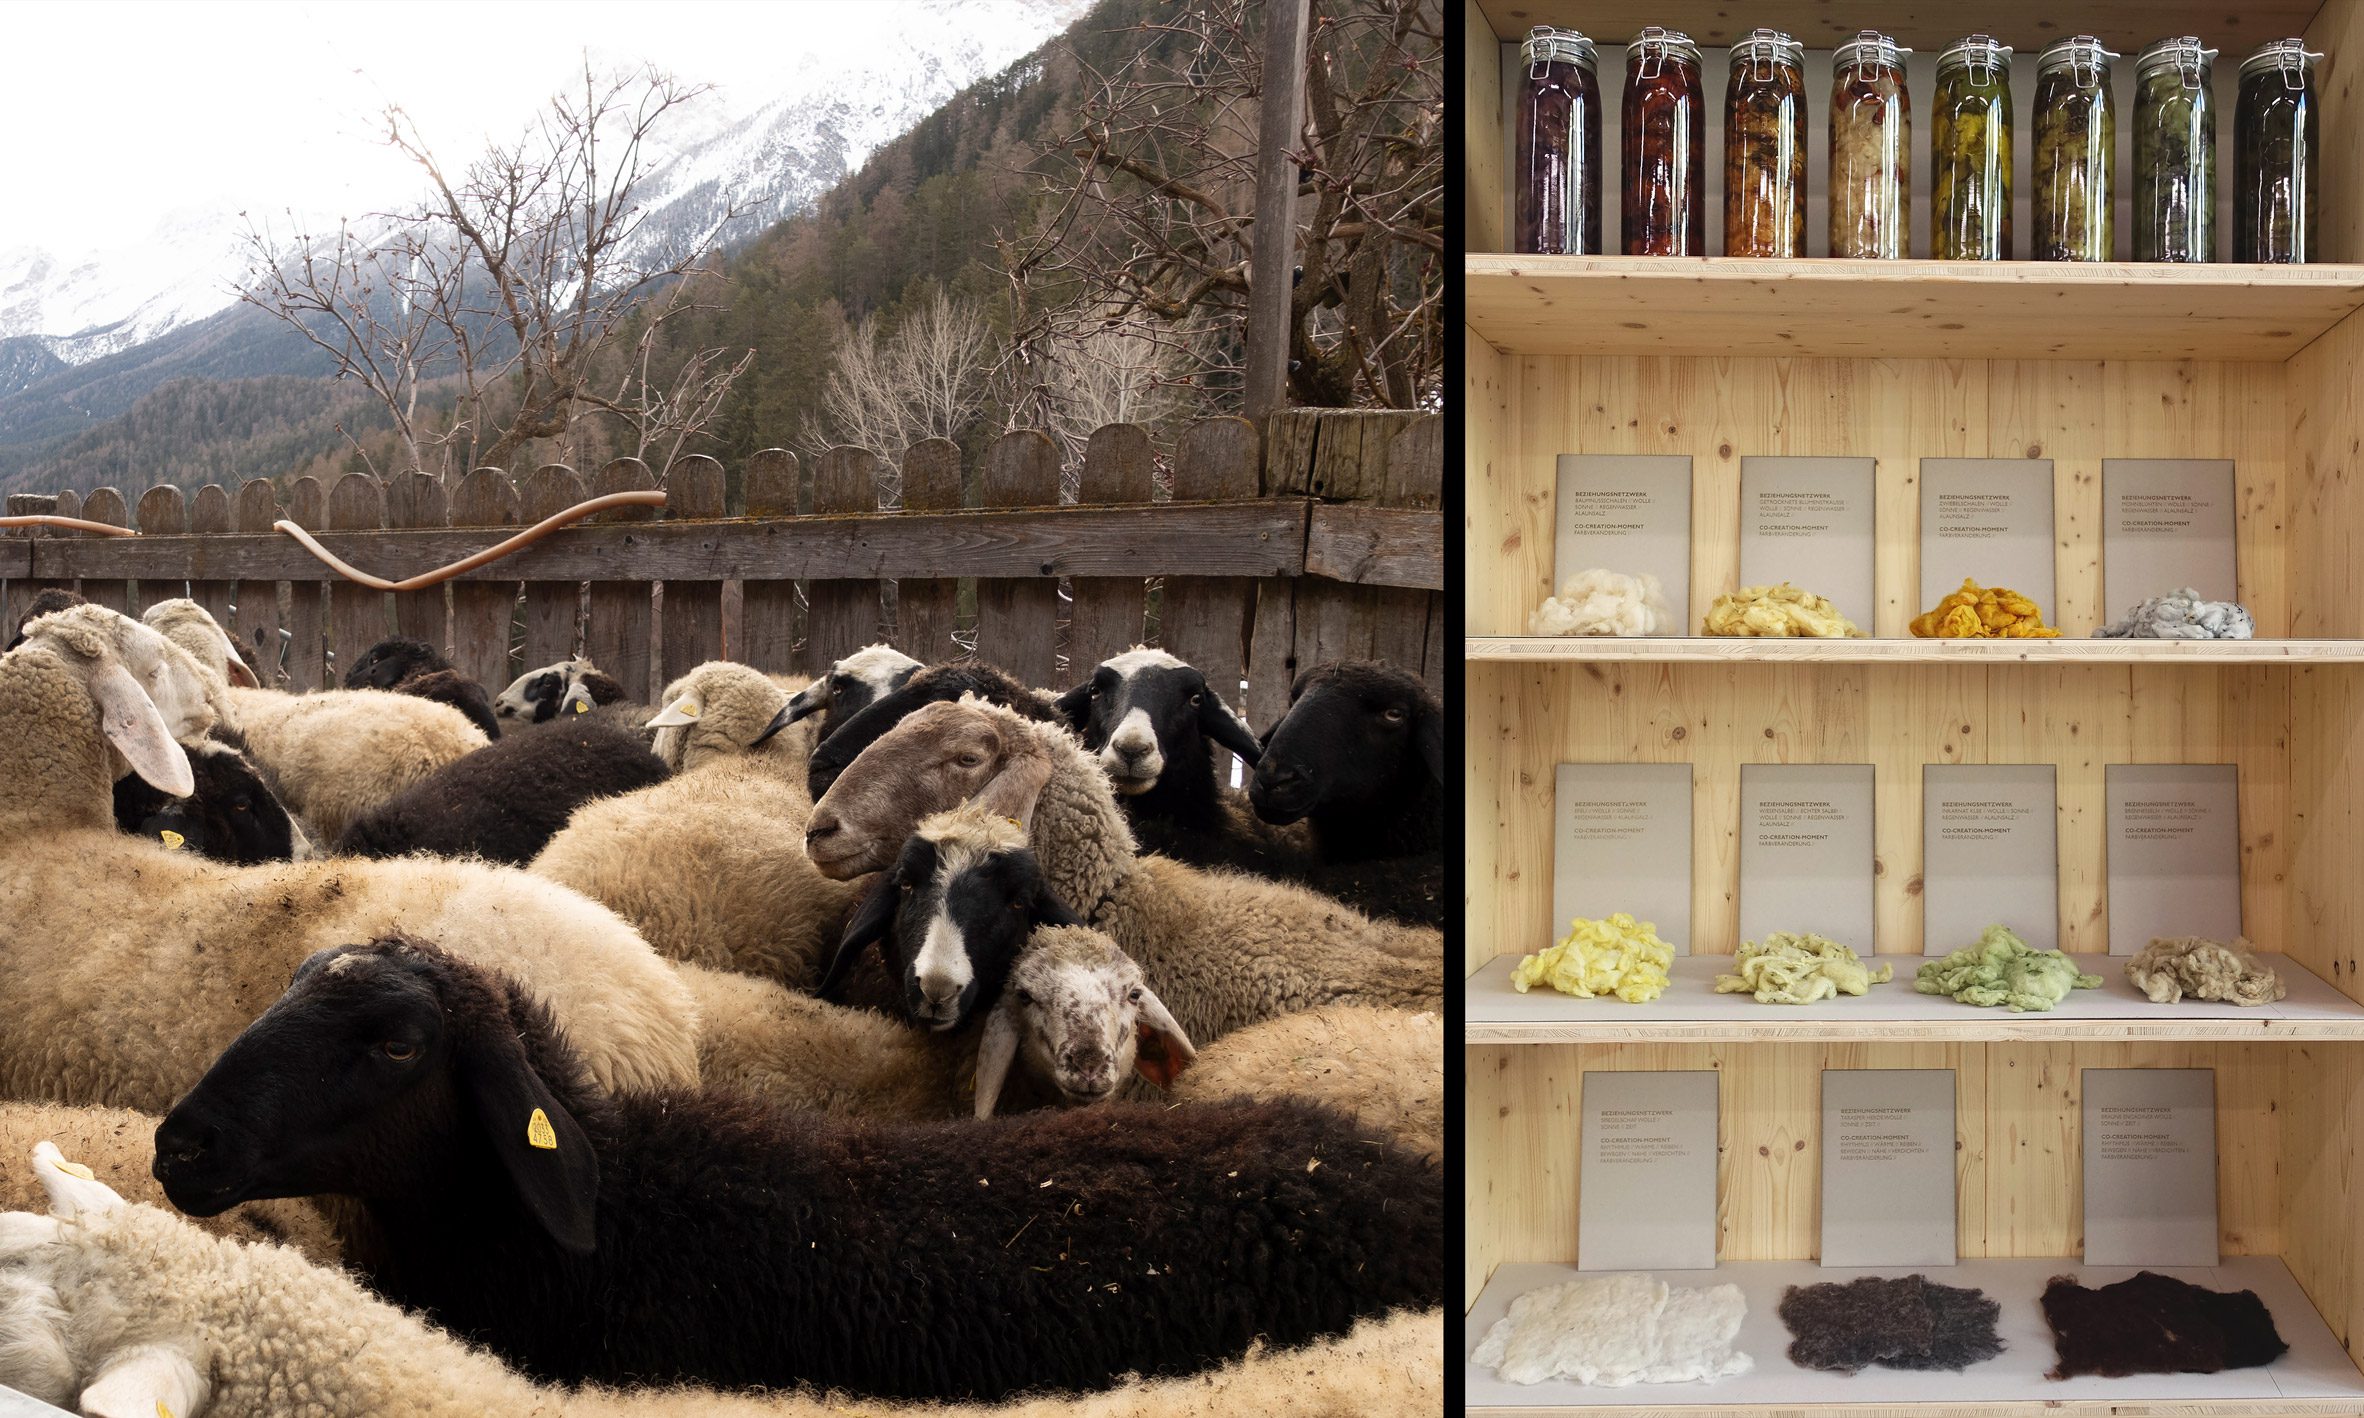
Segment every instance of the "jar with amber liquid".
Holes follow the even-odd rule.
[[[1805,254],[1807,173],[1802,44],[1774,29],[1757,29],[1731,47],[1724,117],[1724,254],[1739,257],[1800,257]]]
[[[1911,114],[1903,58],[1911,52],[1884,35],[1866,30],[1835,51],[1829,122],[1829,211],[1830,255],[1847,258],[1896,259],[1909,255]]]
[[[1931,257],[1943,260],[2003,261],[2012,256],[2012,99],[2010,87],[2011,49],[1980,33],[1958,41],[1939,54],[1931,116]]]

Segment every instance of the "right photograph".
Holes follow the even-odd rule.
[[[2364,1415],[2364,1227],[2348,1194],[2364,1121],[2364,397],[2364,0],[1935,7],[1776,0],[1464,0],[1466,775],[1464,1396],[1469,1415]]]

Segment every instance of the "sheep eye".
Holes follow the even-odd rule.
[[[912,894],[915,888],[914,883],[908,882],[902,882],[899,889],[902,895],[907,897]]]
[[[1402,723],[1406,718],[1406,711],[1400,707],[1388,707],[1383,713],[1383,718],[1390,723]]]
[[[1190,696],[1189,704],[1194,707],[1201,705],[1203,698],[1203,693],[1195,693]]]
[[[967,753],[960,756],[958,762],[961,767],[975,767],[982,764],[983,760],[981,755],[974,753]]]
[[[1013,992],[1018,1002],[1023,1005],[1031,1005],[1035,1003],[1034,997],[1027,990],[1014,988]]]
[[[381,1050],[386,1057],[397,1062],[407,1062],[414,1058],[418,1051],[414,1044],[395,1040],[388,1040],[381,1045]]]
[[[1136,987],[1129,990],[1128,995],[1128,1000],[1133,1003],[1140,1003],[1143,997],[1143,989]]]

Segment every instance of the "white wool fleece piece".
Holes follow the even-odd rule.
[[[1567,580],[1556,597],[1546,598],[1529,619],[1530,634],[1576,636],[1649,636],[1672,630],[1672,613],[1665,600],[1660,580],[1652,574],[1629,575],[1603,569],[1590,569]]]
[[[1732,1348],[1747,1309],[1739,1287],[1729,1284],[1703,1289],[1673,1289],[1649,1275],[1611,1275],[1540,1288],[1514,1299],[1506,1318],[1494,1323],[1472,1356],[1472,1363],[1494,1368],[1506,1381],[1529,1384],[1563,1376],[1589,1386],[1620,1387],[1638,1383],[1672,1383],[1715,1379],[1748,1371],[1754,1361]]]

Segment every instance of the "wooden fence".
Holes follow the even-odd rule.
[[[809,671],[882,637],[929,662],[961,654],[954,632],[1031,685],[1071,684],[1083,667],[1142,640],[1154,617],[1155,640],[1223,683],[1245,680],[1251,721],[1266,725],[1280,714],[1294,670],[1327,659],[1377,657],[1417,671],[1440,687],[1447,650],[1442,602],[1441,431],[1437,415],[1301,410],[1274,415],[1263,447],[1247,421],[1223,417],[1192,424],[1170,451],[1171,500],[1153,501],[1155,450],[1142,428],[1112,424],[1089,439],[1078,502],[1059,504],[1060,455],[1046,434],[1020,430],[998,439],[966,478],[956,445],[932,439],[902,453],[900,508],[878,509],[880,454],[841,446],[804,465],[783,449],[755,454],[735,481],[710,457],[678,459],[664,483],[668,506],[610,511],[432,590],[387,594],[348,583],[271,526],[284,516],[356,567],[396,580],[457,559],[590,496],[660,485],[639,459],[618,459],[590,475],[551,465],[517,478],[487,467],[447,484],[425,473],[296,480],[284,506],[269,481],[146,490],[131,506],[117,489],[8,496],[8,513],[53,512],[140,530],[136,539],[31,528],[0,537],[0,609],[11,627],[39,589],[61,585],[128,613],[186,594],[245,636],[289,688],[330,686],[366,647],[391,633],[430,641],[495,691],[524,669],[583,652],[646,697],[701,660],[727,656],[765,669]]]

